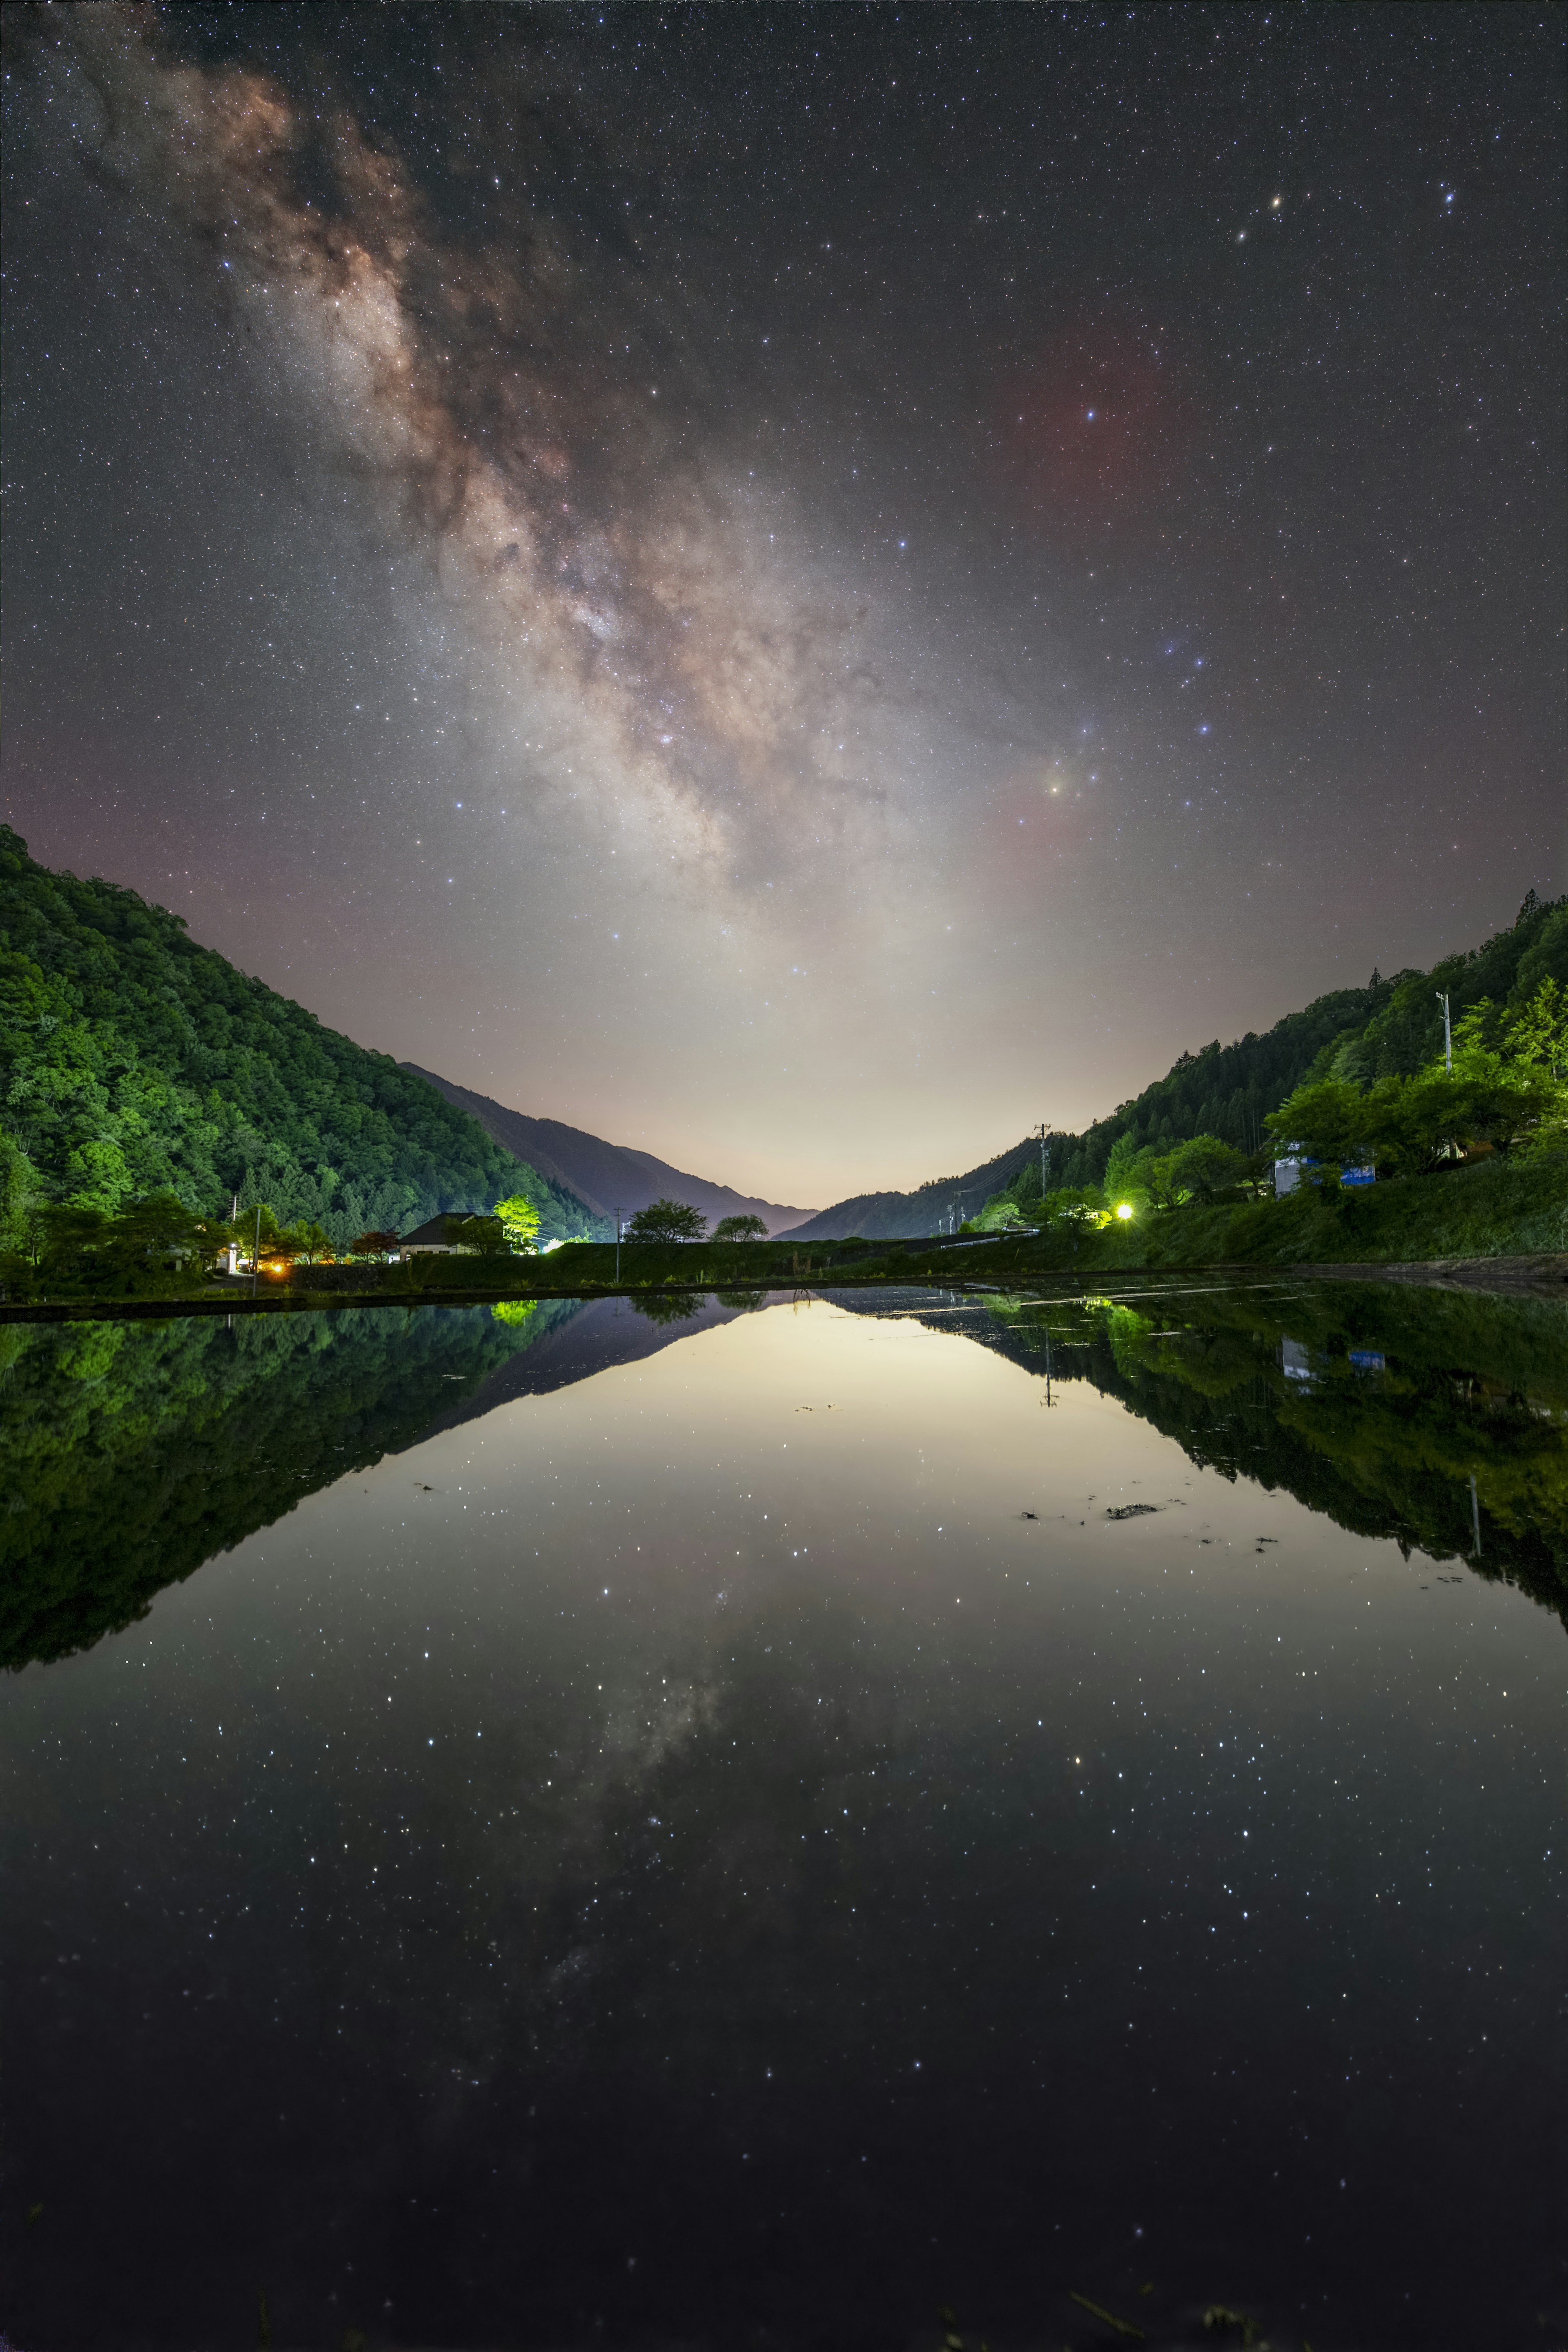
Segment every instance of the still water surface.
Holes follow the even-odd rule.
[[[1568,1339],[1559,1307],[1376,1290],[1173,1288],[1106,1304],[915,1293],[460,1310],[5,1331],[1,1414],[5,2066],[1,2319],[18,2352],[247,2346],[753,2346],[775,2352],[936,2344],[938,2304],[999,2347],[1111,2343],[1073,2289],[1165,2344],[1203,2341],[1205,2305],[1256,2314],[1277,2347],[1557,2346],[1568,2340],[1564,2231],[1563,1825],[1568,1516]]]

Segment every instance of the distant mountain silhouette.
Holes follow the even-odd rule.
[[[810,1216],[799,1227],[800,1239],[843,1237],[859,1234],[868,1239],[911,1239],[947,1231],[950,1214],[954,1225],[976,1213],[994,1192],[1003,1188],[1024,1160],[1039,1150],[1034,1139],[1025,1138],[1020,1143],[962,1175],[930,1181],[915,1191],[878,1192],[852,1197]]]
[[[773,1301],[769,1294],[755,1294],[738,1308],[710,1292],[695,1291],[686,1299],[674,1299],[668,1294],[652,1302],[653,1314],[629,1298],[615,1297],[575,1302],[529,1347],[493,1369],[471,1392],[423,1426],[409,1444],[418,1444],[525,1396],[546,1395],[616,1367],[643,1360],[681,1339],[737,1318],[738,1315]]]
[[[398,1066],[426,1080],[453,1106],[468,1113],[500,1148],[524,1159],[552,1182],[564,1184],[598,1216],[611,1219],[617,1208],[629,1216],[658,1198],[670,1197],[698,1209],[711,1221],[734,1213],[760,1216],[772,1235],[791,1230],[814,1212],[742,1195],[726,1186],[677,1170],[650,1154],[610,1142],[555,1120],[531,1117],[446,1079],[408,1061]]]

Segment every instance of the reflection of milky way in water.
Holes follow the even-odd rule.
[[[263,2278],[278,2336],[374,2325],[406,2342],[507,2340],[521,2275],[542,2338],[600,2318],[605,2342],[734,2342],[763,2325],[785,2352],[909,2336],[949,2297],[973,2326],[1072,2336],[1075,2285],[1177,2342],[1216,2298],[1295,2329],[1405,2347],[1474,2340],[1550,2301],[1542,2148],[1555,2114],[1535,2023],[1552,1998],[1551,1759],[1562,1737],[1561,1624],[1526,1597],[1353,1533],[1248,1475],[1205,1466],[1089,1382],[1006,1360],[1051,1330],[1070,1361],[1097,1324],[1099,1375],[1181,1397],[1209,1435],[1278,1391],[1282,1441],[1345,1388],[1338,1301],[1184,1305],[1172,1295],[1110,1322],[1059,1301],[1029,1339],[1006,1328],[1023,1309],[916,1297],[745,1313],[569,1388],[529,1396],[353,1473],[162,1596],[147,1622],[0,1690],[16,1849],[3,1937],[33,2010],[10,2066],[11,2124],[47,2205],[68,2175],[75,2235],[26,2240],[13,2328],[84,2347],[212,2335],[240,2276]],[[1394,1431],[1423,1301],[1396,1303],[1373,1397]],[[1433,2191],[1479,2130],[1493,2154],[1468,2193],[1489,2265]],[[1563,1400],[1539,1316],[1509,1310],[1531,1369],[1536,1444]],[[1433,1356],[1485,1367],[1487,1321],[1441,1303]],[[1280,1318],[1314,1385],[1284,1397]],[[1519,1468],[1500,1397],[1468,1429],[1498,1416],[1497,1471]]]

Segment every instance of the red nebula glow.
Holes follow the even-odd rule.
[[[1010,492],[1041,522],[1090,526],[1139,516],[1168,478],[1176,412],[1164,369],[1152,341],[1118,331],[1087,327],[1064,331],[1041,348],[1037,357],[1001,388],[994,413],[1000,468]]]
[[[972,845],[976,867],[989,891],[1005,898],[1015,890],[1027,897],[1053,879],[1061,879],[1078,867],[1096,832],[1097,806],[1068,776],[1061,775],[1053,792],[1054,772],[1043,763],[1010,773],[993,792],[985,817],[973,829]]]

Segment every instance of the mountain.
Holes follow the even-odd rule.
[[[317,1220],[339,1248],[369,1227],[405,1229],[444,1209],[488,1209],[499,1198],[522,1191],[536,1202],[545,1234],[588,1235],[595,1220],[572,1192],[520,1160],[423,1079],[321,1024],[313,1014],[189,939],[183,919],[126,888],[43,867],[10,827],[0,826],[0,1129],[8,1170],[51,1198],[112,1211],[151,1191],[172,1190],[195,1212],[226,1214],[236,1192],[243,1208],[265,1200],[281,1221]]]
[[[763,1220],[771,1235],[793,1229],[812,1212],[739,1194],[731,1188],[680,1171],[647,1152],[614,1144],[555,1120],[531,1117],[406,1062],[399,1066],[437,1089],[447,1102],[471,1115],[501,1149],[525,1159],[558,1186],[568,1188],[598,1216],[612,1219],[617,1208],[628,1216],[659,1198],[672,1198],[700,1210],[711,1221],[731,1214],[753,1214]]]
[[[1443,1013],[1437,998],[1447,992],[1453,1021],[1480,1000],[1520,1003],[1550,976],[1568,986],[1568,898],[1544,902],[1529,892],[1513,924],[1477,948],[1449,956],[1426,972],[1405,969],[1386,981],[1375,972],[1366,988],[1332,991],[1265,1032],[1183,1054],[1166,1075],[1080,1134],[1049,1134],[1047,1189],[1100,1181],[1113,1145],[1125,1134],[1137,1144],[1169,1145],[1199,1134],[1215,1135],[1249,1152],[1267,1140],[1260,1123],[1310,1074],[1335,1072],[1365,1081],[1387,1075],[1410,1076],[1443,1050]],[[794,1237],[803,1240],[861,1234],[868,1238],[914,1238],[978,1213],[992,1196],[1023,1175],[1036,1188],[1040,1140],[1027,1137],[963,1175],[929,1181],[913,1191],[869,1193],[841,1202],[802,1223]]]

